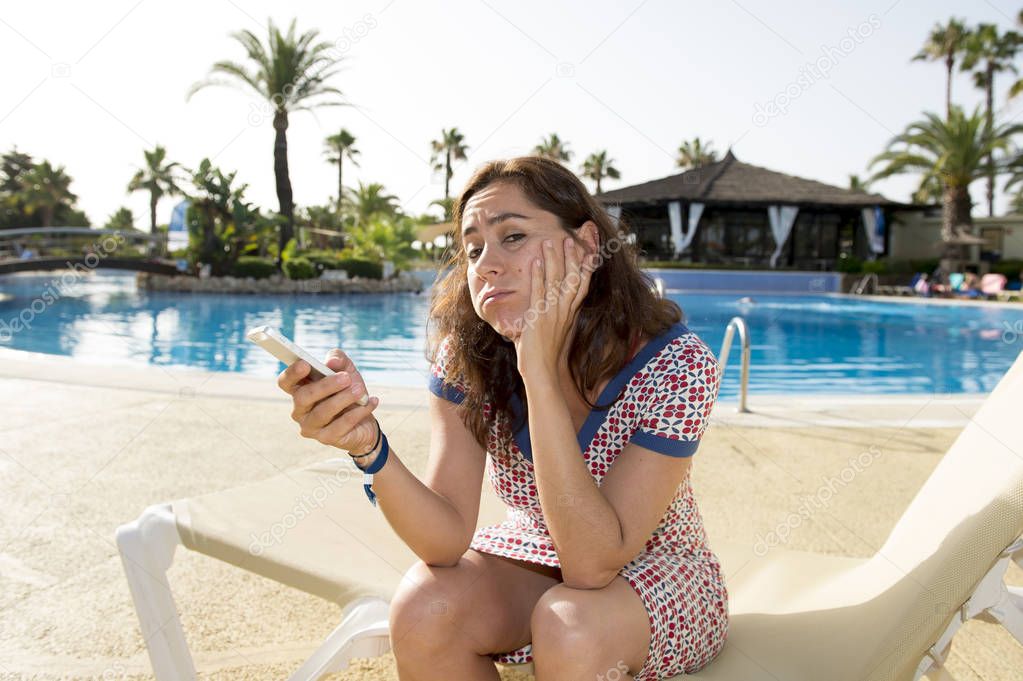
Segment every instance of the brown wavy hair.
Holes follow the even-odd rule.
[[[569,370],[575,386],[591,408],[606,409],[612,405],[592,405],[587,395],[603,380],[619,372],[631,358],[631,349],[640,336],[655,337],[683,318],[678,304],[655,296],[650,278],[639,269],[635,250],[626,240],[623,222],[617,227],[602,205],[596,201],[576,175],[559,163],[536,155],[489,162],[476,170],[452,209],[456,241],[447,259],[448,273],[434,285],[428,328],[428,360],[435,361],[445,337],[450,339],[446,370],[449,383],[459,379],[466,388],[462,420],[481,445],[486,447],[488,432],[498,418],[512,424],[511,398],[516,394],[526,408],[524,385],[517,369],[515,347],[475,313],[468,283],[468,258],[457,239],[468,199],[494,182],[507,182],[517,186],[534,206],[557,216],[564,231],[580,242],[576,231],[589,220],[597,225],[600,260],[590,279],[589,290],[578,311],[573,341],[569,351]],[[506,439],[523,425],[528,413],[524,407],[521,420],[501,435]]]

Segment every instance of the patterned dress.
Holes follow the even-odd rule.
[[[712,353],[696,335],[680,323],[648,342],[608,384],[595,404],[602,406],[621,396],[608,410],[592,410],[578,435],[580,449],[598,486],[629,442],[667,456],[688,457],[695,454],[718,390],[717,363]],[[715,657],[725,642],[728,627],[727,594],[718,560],[708,546],[702,521],[687,475],[642,552],[618,571],[639,594],[650,618],[651,640],[648,656],[642,668],[635,673],[636,681],[649,681],[697,671]],[[513,434],[505,457],[494,457],[516,420],[499,420],[489,433],[487,471],[494,489],[509,509],[503,523],[477,529],[470,546],[477,551],[550,566],[561,567],[545,522],[535,483],[528,424]],[[431,369],[430,390],[439,396],[459,404],[465,397],[464,385],[446,375],[447,342],[443,344]],[[493,660],[504,663],[531,662],[531,643],[517,650],[492,655]],[[512,408],[517,418],[521,413],[522,403],[513,397]]]

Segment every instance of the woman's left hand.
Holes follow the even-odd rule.
[[[576,243],[570,236],[559,246],[549,239],[541,246],[542,256],[534,261],[531,268],[530,304],[522,319],[521,332],[515,340],[518,371],[525,381],[528,375],[558,379],[560,365],[567,362],[567,353],[573,338],[576,315],[588,291],[592,268],[584,244]]]

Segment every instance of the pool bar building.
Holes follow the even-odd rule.
[[[612,215],[622,217],[648,260],[677,260],[708,265],[761,267],[821,271],[834,270],[841,253],[865,260],[888,256],[892,250],[893,233],[904,223],[915,221],[920,213],[935,208],[898,203],[875,193],[850,190],[744,163],[730,151],[719,161],[670,176],[598,194],[598,198]],[[925,250],[914,257],[929,257],[931,253]]]

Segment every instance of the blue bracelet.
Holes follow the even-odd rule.
[[[369,500],[373,506],[377,506],[376,497],[371,488],[374,480],[374,474],[380,471],[386,462],[389,451],[389,444],[386,436],[380,430],[382,443],[380,452],[370,467],[364,470],[364,490]]]

